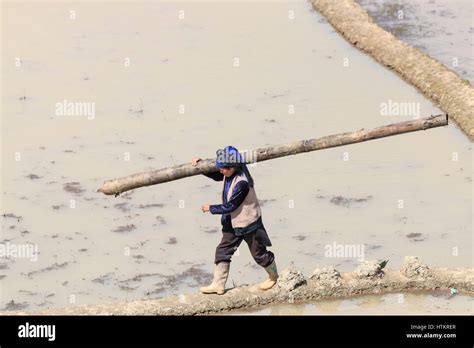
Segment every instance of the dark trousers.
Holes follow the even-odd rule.
[[[263,267],[269,266],[274,260],[274,254],[266,249],[266,247],[257,236],[256,232],[247,233],[242,236],[237,236],[232,232],[223,232],[223,236],[221,242],[216,248],[215,261],[216,264],[220,262],[231,262],[232,255],[234,254],[243,240],[247,243],[252,256],[256,262],[258,264]]]

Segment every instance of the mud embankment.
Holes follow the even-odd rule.
[[[316,299],[329,299],[344,298],[361,295],[390,293],[395,292],[422,291],[437,290],[454,288],[458,291],[474,295],[474,268],[453,269],[439,268],[431,269],[417,258],[407,256],[400,270],[383,270],[383,265],[377,261],[365,261],[352,272],[342,274],[337,270],[331,267],[316,269],[309,277],[305,277],[301,272],[293,268],[286,269],[282,272],[277,284],[273,289],[266,291],[259,290],[257,285],[244,286],[227,290],[224,295],[206,295],[200,294],[184,295],[156,300],[145,300],[111,304],[91,305],[76,307],[52,309],[32,312],[20,311],[1,312],[5,315],[193,315],[210,314],[229,311],[237,309],[246,309],[283,303],[301,303]]]
[[[376,24],[364,9],[353,0],[311,0],[314,8],[319,11],[342,36],[357,48],[367,53],[383,65],[395,71],[408,82],[417,88],[426,96],[432,100],[456,122],[472,142],[474,138],[474,91],[468,80],[463,80],[459,75],[428,55],[413,47],[403,42]]]

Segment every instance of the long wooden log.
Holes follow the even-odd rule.
[[[248,163],[264,161],[285,156],[352,144],[385,137],[448,125],[448,114],[444,115],[439,115],[392,124],[368,130],[362,129],[355,131],[331,135],[316,139],[305,140],[274,146],[256,149],[250,152]],[[188,163],[168,168],[147,172],[139,173],[128,176],[107,181],[97,190],[107,195],[117,195],[123,192],[144,186],[148,186],[176,180],[191,176],[207,173],[214,172],[218,170],[215,164],[215,159],[207,159],[199,162],[195,167]]]

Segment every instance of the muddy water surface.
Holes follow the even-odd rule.
[[[382,27],[404,41],[422,50],[438,60],[467,80],[474,81],[474,43],[473,39],[474,29],[474,3],[470,0],[357,0]]]
[[[247,149],[405,121],[418,115],[381,116],[381,103],[396,102],[418,103],[421,117],[441,112],[428,100],[396,76],[346,43],[307,2],[218,3],[122,2],[53,3],[2,2],[2,159],[1,242],[6,245],[38,247],[38,257],[0,257],[1,309],[39,309],[157,297],[196,291],[198,286],[209,281],[213,266],[214,249],[220,239],[219,217],[201,213],[201,203],[219,203],[221,185],[201,176],[135,190],[116,198],[96,193],[96,189],[107,179],[188,162],[193,156],[212,157],[217,149],[229,144]],[[361,255],[326,257],[326,245],[364,245],[364,258],[389,260],[389,267],[399,266],[405,255],[417,255],[431,266],[472,266],[472,145],[454,124],[446,127],[266,162],[251,168],[262,204],[263,216],[280,269],[293,263],[308,275],[314,268],[333,264],[342,271],[352,270]],[[265,274],[243,245],[233,259],[229,281],[230,286],[261,281]],[[66,101],[94,105],[94,114],[75,109],[71,114],[58,112],[58,104]]]
[[[448,315],[453,314],[472,315],[474,308],[474,297],[467,295],[450,295],[449,292],[435,292],[431,293],[408,293],[377,295],[363,296],[347,299],[314,302],[305,304],[289,304],[274,306],[264,309],[248,311],[243,311],[232,313],[234,315],[343,315],[347,314],[356,315],[378,315],[385,314],[404,315],[408,314],[439,315]]]

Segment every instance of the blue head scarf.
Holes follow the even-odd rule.
[[[244,159],[237,149],[233,146],[228,146],[223,149],[218,150],[216,153],[217,157],[215,162],[217,167],[221,169],[228,168],[235,168],[237,172],[243,173],[247,178],[250,187],[254,186],[253,178],[251,176]]]

